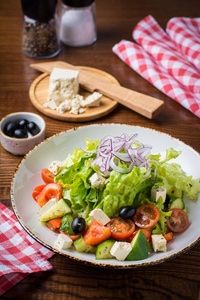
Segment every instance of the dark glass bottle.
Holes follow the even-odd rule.
[[[27,56],[32,58],[41,59],[45,59],[50,58],[56,56],[60,52],[59,33],[59,20],[56,12],[57,6],[57,0],[21,0],[21,2],[23,13],[23,25],[22,48],[22,52]]]

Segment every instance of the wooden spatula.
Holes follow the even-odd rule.
[[[97,91],[110,98],[133,110],[138,113],[150,119],[154,118],[154,117],[160,113],[164,106],[163,101],[149,96],[112,83],[109,81],[82,69],[62,61],[55,61],[53,62],[49,62],[33,64],[29,65],[33,68],[46,73],[51,73],[54,67],[59,68],[72,69],[79,70],[79,82],[82,88],[90,92]]]

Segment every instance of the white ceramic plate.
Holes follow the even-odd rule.
[[[131,134],[138,133],[138,139],[145,144],[150,144],[153,146],[152,153],[155,154],[159,152],[165,154],[165,150],[170,147],[178,150],[182,150],[182,154],[175,161],[180,164],[187,175],[191,175],[195,178],[200,178],[200,155],[190,147],[178,140],[166,134],[160,132],[145,128],[134,126],[111,124],[105,124],[103,125],[96,125],[81,127],[61,133],[46,140],[29,152],[22,161],[18,167],[13,177],[11,188],[11,199],[14,211],[19,221],[26,231],[34,238],[45,246],[54,251],[85,263],[101,266],[114,267],[135,267],[159,263],[171,258],[188,250],[196,243],[200,240],[200,220],[199,216],[200,206],[200,194],[196,203],[185,199],[189,214],[190,225],[187,231],[181,234],[175,236],[175,239],[167,245],[167,252],[152,253],[148,259],[137,261],[118,261],[114,259],[108,260],[95,260],[94,254],[89,254],[79,253],[72,249],[60,252],[53,248],[54,242],[56,239],[56,234],[38,221],[38,212],[39,208],[36,202],[32,198],[32,192],[34,187],[43,184],[40,174],[42,168],[47,168],[53,160],[64,160],[68,154],[76,148],[81,147],[85,148],[85,138],[96,139],[100,139],[109,134],[114,136],[124,133]]]

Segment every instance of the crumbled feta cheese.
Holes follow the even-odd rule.
[[[90,179],[91,186],[98,188],[100,188],[104,185],[105,185],[106,180],[105,179],[105,178],[100,175],[101,174],[95,173],[90,177],[89,181]]]
[[[162,187],[157,187],[159,188],[153,188],[151,191],[151,199],[152,201],[157,202],[158,201],[161,196],[162,198],[164,203],[166,199],[166,188]]]
[[[49,168],[48,168],[50,172],[54,174],[56,176],[57,175],[59,171],[61,166],[62,166],[62,162],[57,160],[55,161],[54,161],[50,164]]]
[[[167,241],[166,240],[162,234],[156,234],[151,236],[152,240],[152,244],[154,252],[166,252],[167,248],[166,250],[166,245]]]
[[[51,100],[47,102],[43,105],[44,107],[49,108],[54,110],[57,109],[57,103],[54,99],[52,100]]]
[[[84,108],[85,106],[92,107],[99,106],[100,104],[100,100],[102,96],[103,95],[97,92],[92,93],[94,94],[89,95],[86,99],[81,102],[81,104]]]
[[[60,103],[66,100],[70,100],[74,98],[78,92],[79,88],[79,80],[78,82],[79,71],[66,69],[56,68],[54,68],[50,76],[49,89],[49,101],[54,100],[59,102]]]
[[[41,215],[42,215],[57,203],[59,201],[55,198],[53,198],[49,200],[45,205],[40,208],[39,213]]]
[[[102,225],[106,225],[110,220],[110,218],[102,211],[104,210],[99,209],[95,209],[91,211],[89,215],[92,219],[98,222],[104,224]]]
[[[54,244],[54,247],[60,250],[65,250],[71,247],[72,243],[73,243],[72,239],[70,239],[67,235],[63,234],[59,234],[57,239]]]
[[[112,255],[117,258],[116,259],[121,261],[125,260],[125,259],[131,251],[132,249],[131,244],[126,242],[115,242],[110,251],[111,255]]]
[[[63,102],[56,108],[59,113],[65,113],[65,112],[70,110],[71,108],[71,101],[70,100],[66,100]]]

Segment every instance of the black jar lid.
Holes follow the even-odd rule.
[[[22,9],[24,14],[25,15],[30,18],[41,22],[47,22],[54,17],[56,11],[57,5],[57,0],[21,0]]]
[[[85,7],[90,5],[95,1],[93,0],[62,0],[63,3],[68,6],[73,7]]]

